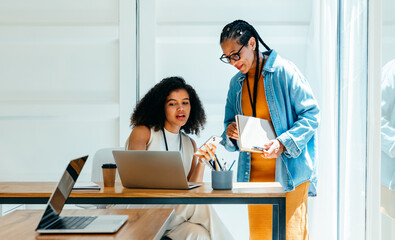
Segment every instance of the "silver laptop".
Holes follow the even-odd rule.
[[[41,219],[36,229],[37,232],[42,233],[115,233],[127,220],[129,215],[109,215],[87,216],[59,216],[68,197],[88,157],[88,155],[74,160],[71,160],[66,169],[57,186],[51,196],[47,204],[47,206]]]
[[[150,188],[173,189],[189,189],[200,186],[202,184],[188,183],[180,153],[176,151],[148,151],[132,150],[124,151],[114,150],[113,153],[116,164],[118,168],[119,175],[123,186],[127,188]]]

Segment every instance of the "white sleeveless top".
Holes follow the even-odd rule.
[[[186,134],[181,132],[178,134],[171,133],[165,129],[164,130],[169,151],[180,151],[180,135],[181,137],[181,156],[183,161],[184,169],[186,176],[188,176],[190,170],[193,157],[194,151],[193,145],[191,140]],[[156,131],[151,127],[151,135],[147,145],[147,151],[166,151],[166,147],[162,130]]]
[[[201,226],[206,230],[211,239],[234,239],[213,209],[208,205],[201,204],[197,205],[184,204],[180,205],[162,204],[161,205],[155,204],[143,205],[143,204],[136,205],[115,205],[110,208],[175,208],[175,216],[168,226],[166,230],[179,229],[178,231],[170,231],[168,234],[171,239],[184,239],[187,233],[188,238],[196,235],[196,228],[181,223],[187,222]],[[180,135],[181,137],[181,154],[184,166],[185,175],[188,176],[191,166],[194,150],[193,145],[190,138],[185,133],[175,134],[164,129],[166,136],[167,143],[169,151],[179,151],[180,143]],[[151,135],[147,147],[147,151],[166,151],[165,143],[162,131],[156,131],[152,128],[150,129]],[[128,138],[125,145],[125,149],[128,149],[129,138]]]

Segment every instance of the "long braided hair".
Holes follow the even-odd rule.
[[[255,71],[254,82],[255,82],[254,87],[256,86],[259,78],[260,77],[259,72],[260,61],[259,58],[259,42],[269,51],[270,49],[265,43],[259,35],[255,28],[247,22],[243,20],[235,20],[224,27],[221,33],[220,38],[220,44],[228,40],[235,40],[239,44],[243,46],[247,45],[250,38],[254,37],[256,41],[255,56],[256,54],[256,62],[257,62]],[[256,94],[256,91],[254,91],[254,95]],[[256,97],[254,96],[254,100]]]
[[[256,60],[257,60],[255,76],[257,76],[257,74],[256,74],[259,70],[259,42],[269,51],[270,49],[262,39],[254,27],[247,22],[243,20],[236,20],[226,25],[222,30],[220,37],[220,43],[223,43],[224,41],[231,40],[236,40],[237,43],[243,46],[247,45],[250,38],[254,37],[256,41],[256,46],[255,50],[256,54]]]

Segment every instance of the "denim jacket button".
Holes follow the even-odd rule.
[[[248,172],[245,172],[246,175],[248,175]]]

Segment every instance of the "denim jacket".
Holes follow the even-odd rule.
[[[269,56],[262,71],[264,78],[264,83],[265,93],[272,122],[278,139],[285,147],[284,152],[276,160],[276,165],[275,180],[281,183],[285,191],[293,191],[295,187],[304,182],[310,181],[309,196],[316,196],[316,191],[317,177],[316,172],[317,168],[316,155],[316,133],[319,123],[319,109],[318,104],[307,81],[294,64],[289,61],[282,58],[273,50],[262,53]],[[225,130],[222,135],[223,139],[221,143],[228,151],[240,151],[236,140],[229,138],[226,134],[227,126],[234,121],[237,114],[243,114],[241,106],[242,90],[243,83],[246,75],[239,72],[231,79],[226,102],[224,124]],[[248,182],[250,179],[251,164],[250,163],[251,157],[249,152],[239,152],[237,180],[240,182]]]

